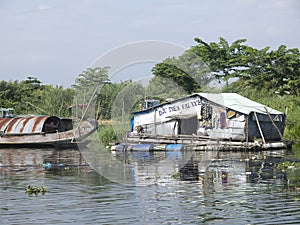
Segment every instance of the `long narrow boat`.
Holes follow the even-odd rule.
[[[80,121],[76,127],[74,125],[74,121],[71,119],[64,119],[54,116],[29,116],[25,117],[0,118],[0,147],[3,146],[46,146],[53,145],[58,147],[61,146],[67,147],[70,146],[74,146],[96,131],[98,124],[96,120],[90,120]]]

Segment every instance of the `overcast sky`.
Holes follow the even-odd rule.
[[[30,76],[36,77],[44,84],[62,85],[68,87],[73,84],[78,74],[90,66],[102,55],[121,45],[138,41],[149,40],[156,40],[174,43],[188,48],[196,44],[193,38],[198,37],[207,42],[217,42],[221,36],[230,42],[243,38],[248,39],[247,44],[257,48],[269,46],[274,49],[283,44],[290,48],[300,48],[300,1],[296,0],[218,0],[165,0],[133,1],[75,0],[0,0],[0,80],[23,80]]]

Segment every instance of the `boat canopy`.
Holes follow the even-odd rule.
[[[30,134],[47,133],[60,132],[72,129],[73,127],[72,120],[70,119],[60,119],[59,117],[53,116],[29,116],[27,117],[5,118],[0,118],[0,132],[3,134]]]

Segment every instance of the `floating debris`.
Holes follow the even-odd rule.
[[[49,191],[43,186],[40,186],[42,187],[28,185],[26,189],[25,190],[26,193],[31,194],[36,194],[36,195],[40,193],[43,194],[44,194]]]
[[[47,162],[43,164],[42,167],[43,167],[47,170],[69,170],[70,168],[69,166],[62,163],[60,164],[53,164],[49,162]]]

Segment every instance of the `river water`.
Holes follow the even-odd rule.
[[[108,153],[111,161],[119,162],[118,172],[124,170],[124,177],[119,179],[119,174],[111,179],[115,170],[111,167],[111,174],[108,176],[101,166],[92,163],[90,167],[86,160],[90,161],[85,155],[76,149],[58,150],[53,148],[37,149],[0,149],[0,224],[300,224],[300,170],[293,167],[293,162],[300,161],[300,146],[295,145],[293,150],[283,150],[256,152],[192,152],[186,151],[164,152],[153,152]],[[36,194],[24,192],[28,185],[40,187],[44,185],[49,192]],[[98,151],[108,151],[103,148]]]

